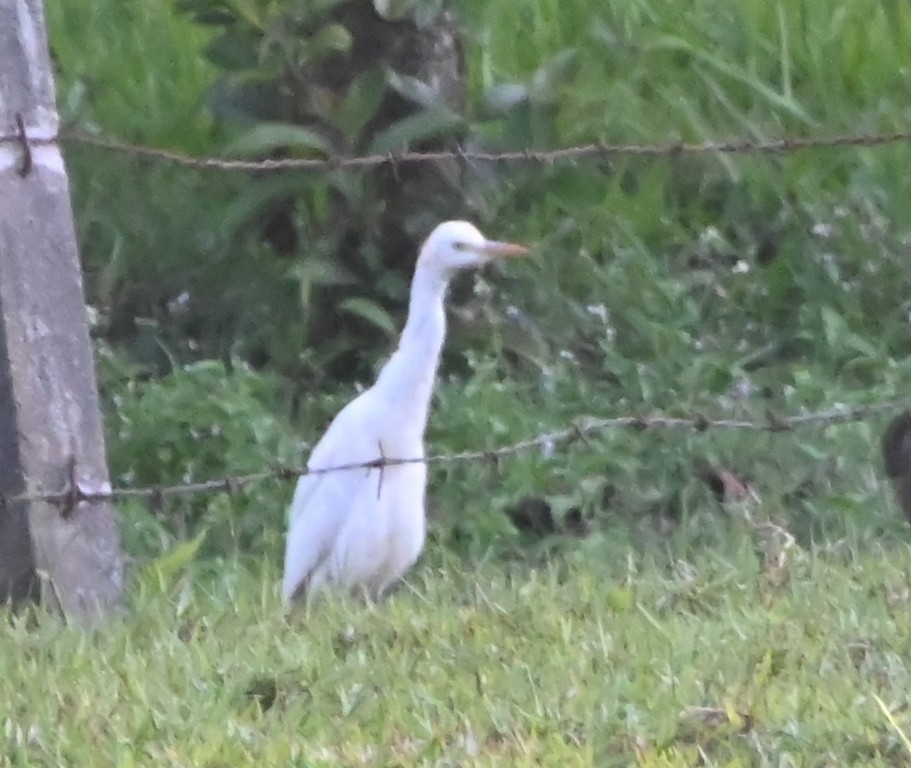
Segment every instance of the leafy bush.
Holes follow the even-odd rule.
[[[275,417],[273,407],[276,394],[275,383],[239,364],[229,371],[220,363],[202,362],[178,369],[166,377],[149,380],[133,379],[119,386],[107,401],[107,429],[112,479],[117,486],[156,487],[257,473],[281,466],[301,466],[304,450],[289,428]],[[269,481],[236,489],[233,493],[166,496],[145,506],[126,505],[128,525],[124,527],[133,552],[155,552],[173,538],[184,539],[205,530],[207,551],[225,554],[238,549],[257,552],[277,546],[285,527],[285,510],[290,500],[290,486]]]
[[[98,334],[162,374],[173,362],[213,357],[245,359],[256,367],[267,366],[300,383],[367,376],[374,360],[396,334],[418,243],[436,221],[464,214],[489,223],[509,200],[509,185],[483,169],[464,169],[453,163],[378,168],[364,172],[300,173],[247,177],[170,168],[72,145],[69,154],[89,298],[99,314]],[[80,15],[73,9],[53,9],[51,24],[62,31],[55,49],[62,66],[61,97],[67,122],[144,143],[169,145],[201,154],[223,152],[236,156],[332,156],[454,146],[454,140],[491,148],[525,143],[531,118],[538,142],[551,140],[555,101],[572,70],[572,56],[561,55],[524,85],[495,82],[476,108],[464,105],[459,28],[432,3],[394,4],[344,2],[235,5],[208,0],[187,0],[180,5],[186,15],[173,19],[173,38],[157,39],[165,23],[153,12],[133,16],[121,6]],[[64,31],[97,22],[97,31],[114,37],[121,26],[132,25],[136,39],[90,58]],[[469,331],[454,338],[452,362],[464,344],[484,344],[484,335]],[[150,71],[170,73],[168,79],[138,77]],[[183,121],[192,129],[183,134],[174,129]],[[118,98],[127,109],[108,109]],[[464,304],[469,294],[461,287],[457,295]],[[208,56],[186,57],[188,48]],[[204,26],[187,25],[191,16]]]
[[[178,6],[199,23],[218,30],[204,53],[221,71],[210,98],[216,116],[237,126],[240,132],[224,151],[245,157],[306,156],[331,157],[446,146],[446,140],[464,131],[458,31],[434,3],[393,4],[328,0],[317,3],[290,0],[269,4],[239,4],[213,0],[184,0]],[[232,204],[225,221],[229,236],[265,249],[297,283],[298,317],[288,318],[301,328],[302,342],[316,353],[303,359],[304,373],[363,374],[372,359],[359,354],[365,343],[390,339],[397,329],[390,308],[402,305],[417,245],[435,221],[460,210],[459,169],[427,164],[419,167],[366,169],[362,172],[280,175],[255,180]],[[269,340],[264,351],[273,359],[281,342]]]

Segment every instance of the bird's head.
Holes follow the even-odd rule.
[[[427,268],[436,269],[446,274],[465,268],[479,267],[496,258],[520,256],[529,253],[527,248],[517,244],[486,239],[474,225],[465,221],[449,221],[440,224],[431,232],[420,251],[418,265]]]

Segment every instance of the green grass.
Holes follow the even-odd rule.
[[[162,590],[146,573],[132,594],[130,616],[89,636],[47,618],[10,620],[0,634],[5,742],[2,754],[7,765],[432,765],[695,765],[907,765],[911,757],[873,697],[893,708],[898,726],[911,729],[905,711],[911,659],[911,547],[893,540],[854,552],[836,547],[791,548],[780,571],[765,570],[749,530],[734,528],[726,545],[670,562],[658,553],[616,549],[603,559],[569,555],[542,567],[489,565],[469,569],[452,558],[419,567],[405,586],[376,608],[345,601],[322,602],[309,614],[284,619],[275,595],[275,567],[227,561],[195,567]]]
[[[210,35],[174,13],[173,4],[140,2],[71,4],[47,3],[46,14],[57,78],[59,108],[64,121],[78,121],[85,128],[107,131],[116,126],[118,139],[148,141],[198,152],[205,151],[215,136],[211,118],[202,106],[216,70],[198,54]],[[85,56],[85,42],[88,38],[103,41],[90,56]]]

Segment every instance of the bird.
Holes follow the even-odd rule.
[[[414,565],[424,546],[426,529],[425,508],[427,469],[424,459],[424,437],[439,361],[446,334],[445,298],[451,278],[465,269],[478,268],[495,259],[528,255],[529,248],[515,243],[487,239],[470,221],[447,221],[436,226],[421,246],[412,277],[407,317],[396,348],[369,389],[362,392],[339,411],[312,450],[304,473],[298,480],[289,510],[282,584],[282,602],[288,611],[301,599],[307,603],[326,588],[357,594],[376,602]]]

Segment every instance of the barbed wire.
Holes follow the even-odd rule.
[[[71,456],[68,463],[68,481],[63,491],[0,495],[0,513],[15,504],[44,502],[60,507],[65,518],[81,503],[95,503],[129,499],[145,499],[160,507],[167,497],[214,493],[233,494],[246,487],[269,480],[290,482],[306,475],[317,475],[359,469],[380,471],[380,485],[384,468],[416,463],[433,464],[478,461],[498,466],[501,459],[536,449],[553,450],[556,446],[577,442],[588,443],[588,438],[609,430],[627,428],[642,431],[650,429],[688,429],[700,432],[711,430],[739,430],[772,433],[790,432],[808,426],[825,427],[862,421],[872,416],[906,407],[910,404],[907,397],[849,408],[841,407],[783,417],[768,410],[762,420],[738,419],[712,419],[700,413],[687,417],[660,414],[581,419],[566,427],[493,448],[409,458],[386,457],[378,445],[380,455],[375,460],[319,468],[274,466],[262,471],[201,481],[142,487],[90,488],[78,482],[76,475],[77,461]]]
[[[461,147],[452,150],[388,152],[358,156],[290,158],[255,160],[246,160],[212,156],[194,156],[180,151],[138,144],[72,130],[63,130],[56,137],[33,138],[27,136],[23,126],[16,133],[0,134],[0,143],[18,143],[27,156],[30,147],[59,143],[76,144],[157,160],[195,169],[214,169],[222,171],[256,172],[286,170],[321,170],[365,168],[386,165],[396,166],[456,159],[464,163],[532,163],[547,165],[559,162],[592,159],[604,159],[614,156],[660,157],[687,154],[787,154],[816,149],[842,147],[873,147],[911,141],[911,130],[877,133],[839,134],[826,137],[784,137],[766,140],[740,138],[693,143],[680,141],[660,143],[629,144],[596,142],[546,150],[519,149],[496,152],[465,149]]]
[[[870,416],[902,407],[903,401],[895,400],[847,409],[840,408],[783,417],[768,413],[764,420],[712,419],[700,414],[689,417],[661,415],[612,417],[604,419],[583,419],[570,426],[494,448],[411,458],[392,458],[381,455],[373,461],[316,469],[277,466],[263,471],[203,481],[144,487],[88,488],[78,482],[76,457],[69,457],[67,486],[61,491],[0,496],[0,512],[17,503],[49,503],[58,506],[66,517],[78,504],[142,498],[160,504],[166,497],[211,493],[233,493],[248,486],[269,480],[291,481],[305,475],[360,469],[374,470],[403,464],[484,461],[491,463],[522,452],[582,440],[611,429],[687,428],[702,432],[711,429],[731,429],[781,433],[810,425],[823,426],[860,421]],[[307,170],[392,166],[457,159],[463,162],[552,164],[556,162],[606,158],[616,155],[655,157],[685,154],[790,153],[814,149],[840,147],[871,147],[911,141],[911,130],[874,134],[843,134],[826,137],[787,137],[769,140],[738,139],[693,143],[615,144],[600,142],[547,150],[516,150],[488,152],[463,149],[379,154],[330,158],[290,158],[255,161],[195,156],[163,148],[140,145],[65,129],[53,137],[29,137],[20,119],[16,133],[0,135],[0,143],[15,143],[22,147],[24,168],[30,165],[32,147],[62,142],[80,144],[167,162],[191,168],[247,172],[302,169]]]

